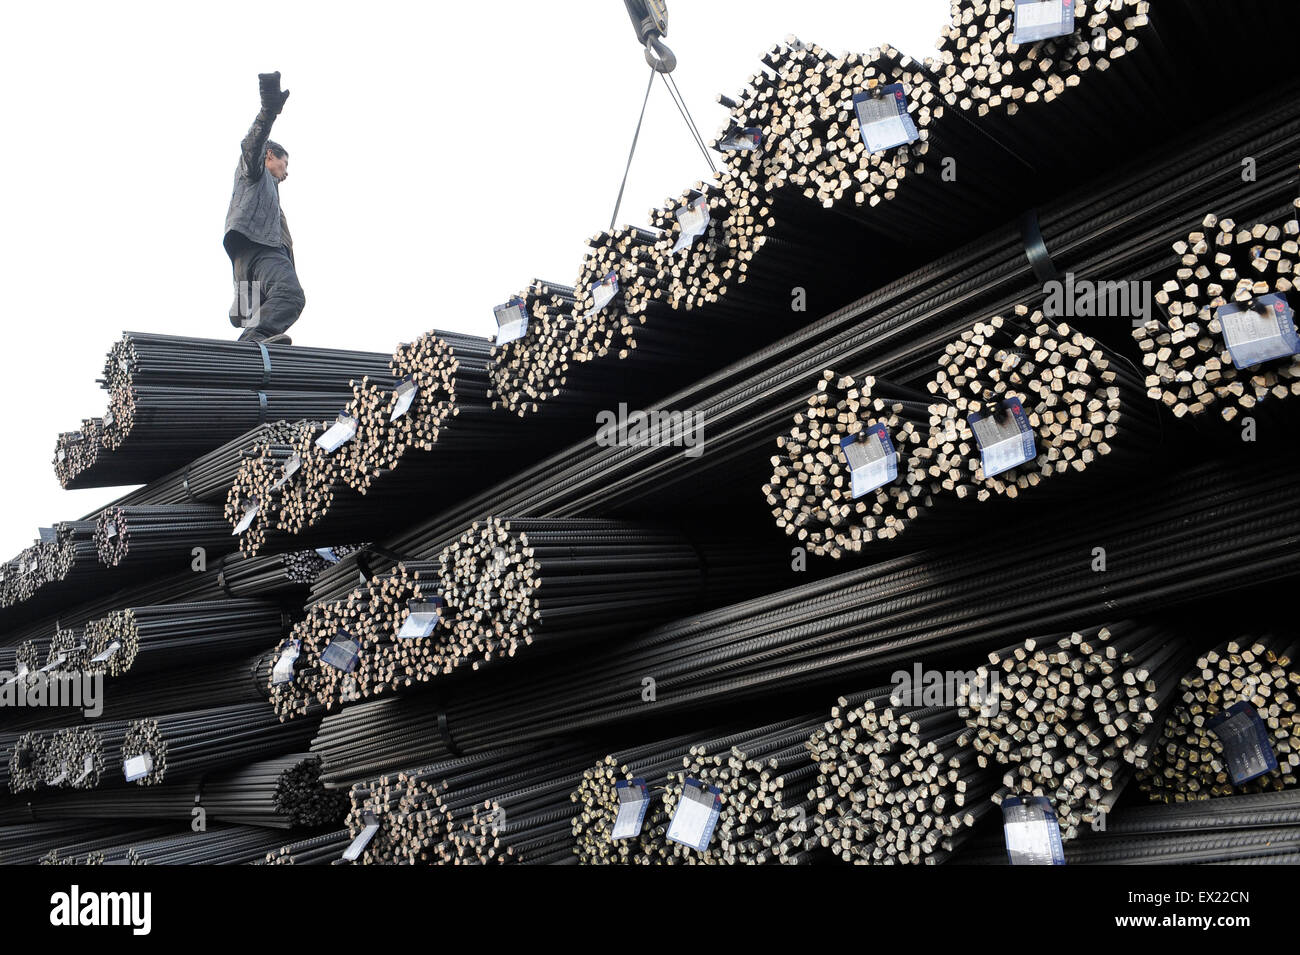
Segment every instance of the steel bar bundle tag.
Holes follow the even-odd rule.
[[[1217,308],[1216,316],[1233,363],[1239,369],[1250,368],[1272,359],[1300,354],[1300,338],[1297,334],[1292,311],[1284,297],[1276,294],[1269,294],[1245,303],[1229,303]]]
[[[498,328],[498,332],[495,340],[497,347],[521,338],[526,334],[528,326],[528,315],[525,300],[517,296],[512,298],[507,303],[494,307],[494,314]]]
[[[853,99],[861,137],[869,152],[875,153],[916,141],[919,137],[917,129],[907,110],[907,101],[901,82],[857,93]]]
[[[1073,32],[1075,21],[1074,0],[1016,0],[1014,30],[1011,42],[1016,45],[1033,43],[1046,39],[1067,35]]]
[[[380,824],[372,813],[366,813],[363,817],[363,829],[349,845],[343,854],[342,859],[350,862],[355,861],[373,838],[380,828]]]
[[[438,596],[427,601],[408,601],[408,615],[395,637],[401,639],[427,638],[431,635],[438,624],[445,601]]]
[[[862,432],[842,438],[840,445],[851,472],[852,482],[852,495],[855,499],[893,482],[898,477],[898,457],[887,429],[883,424],[876,424]]]
[[[272,671],[272,685],[280,685],[294,681],[294,666],[299,656],[301,644],[300,640],[292,640],[282,651],[275,664]]]
[[[412,376],[405,376],[394,390],[394,403],[389,420],[395,421],[407,414],[414,401],[419,389],[417,384]]]
[[[762,133],[761,129],[757,127],[746,127],[729,130],[718,143],[718,148],[723,151],[754,151],[761,145]]]
[[[618,292],[619,288],[617,273],[611,270],[604,277],[591,291],[594,304],[587,314],[593,314],[601,310],[612,301]]]
[[[644,779],[637,778],[632,780],[618,780],[615,784],[616,795],[619,801],[618,813],[610,835],[611,841],[638,837],[641,833],[650,800],[647,786]]]
[[[139,780],[153,772],[154,764],[151,754],[145,753],[126,758],[123,762],[125,781],[132,782]]]
[[[260,501],[255,497],[246,507],[241,518],[232,531],[232,536],[237,536],[247,531],[257,516],[260,510]]]
[[[679,804],[675,812],[667,834],[667,838],[700,852],[706,851],[710,842],[720,813],[721,803],[720,791],[717,787],[709,786],[698,780],[687,778],[684,783]]]
[[[355,436],[359,425],[358,419],[344,412],[340,412],[334,424],[316,439],[315,445],[328,453],[332,453]]]
[[[351,673],[355,668],[358,662],[360,650],[359,642],[345,630],[339,628],[334,639],[329,644],[321,654],[321,662],[345,673]]]
[[[1279,764],[1270,744],[1267,729],[1255,708],[1248,702],[1240,701],[1207,723],[1207,729],[1218,738],[1224,750],[1234,785],[1240,785],[1279,769]]]
[[[315,548],[314,552],[331,564],[338,563],[340,559],[332,548],[327,547]]]
[[[979,445],[985,479],[990,478],[1035,459],[1037,455],[1034,434],[1028,423],[1022,402],[1018,397],[1012,396],[1000,402],[1004,414],[984,415],[975,412],[967,417]]]
[[[680,233],[671,251],[677,252],[691,245],[694,239],[702,235],[706,232],[711,219],[709,203],[706,197],[701,196],[676,211],[676,217],[680,227]]]
[[[1002,803],[1005,842],[1011,865],[1064,865],[1065,861],[1058,820],[1049,800],[1044,797],[1027,797],[1023,799],[1012,797]]]
[[[114,640],[101,652],[91,657],[90,662],[95,663],[101,663],[109,661],[116,653],[120,649],[121,645],[120,641]]]

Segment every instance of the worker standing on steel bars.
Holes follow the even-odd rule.
[[[286,330],[296,322],[305,305],[305,297],[296,273],[291,238],[280,203],[279,186],[287,178],[288,152],[269,138],[272,124],[290,94],[280,90],[280,73],[258,74],[261,108],[243,141],[225,226],[224,246],[232,262],[236,293],[229,315],[232,326],[244,328],[238,340],[290,345]]]

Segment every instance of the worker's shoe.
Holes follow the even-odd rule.
[[[292,339],[286,334],[280,333],[266,338],[262,340],[263,344],[272,345],[270,344],[288,345],[292,345]]]

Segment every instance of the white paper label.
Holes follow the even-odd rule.
[[[108,662],[120,648],[120,642],[115,640],[110,643],[104,650],[91,658],[90,662],[97,663]]]
[[[871,432],[865,440],[854,440],[842,445],[846,459],[851,469],[852,495],[855,499],[891,483],[897,476],[897,456],[886,449],[878,433]]]
[[[413,602],[408,603],[409,613],[396,635],[397,639],[406,639],[425,638],[429,637],[437,626],[439,622],[442,605],[436,602]]]
[[[968,419],[982,455],[982,465],[985,479],[991,478],[1035,459],[1036,453],[1033,432],[1029,428],[1023,408],[1018,399],[1001,405],[1003,413],[999,414],[990,413],[978,418],[973,416]]]
[[[418,393],[418,386],[414,379],[408,378],[401,382],[394,391],[395,398],[393,408],[390,414],[390,421],[395,421],[408,413]]]
[[[247,506],[241,518],[232,531],[232,536],[237,536],[247,531],[259,513],[260,505],[255,501]]]
[[[325,649],[321,655],[321,662],[343,672],[351,672],[356,665],[359,653],[359,645],[355,640],[340,633]]]
[[[649,801],[649,797],[643,782],[637,781],[630,784],[620,780],[616,787],[616,793],[620,802],[618,814],[611,833],[611,841],[638,837],[641,833]]]
[[[115,522],[109,522],[106,528],[106,539],[112,539],[118,535],[118,528]]]
[[[611,302],[617,293],[618,289],[618,281],[616,273],[611,271],[592,290],[593,305],[590,312],[596,312],[601,310]]]
[[[280,685],[291,682],[294,677],[294,665],[300,654],[300,641],[293,641],[283,650],[273,668],[272,675],[272,685]]]
[[[682,796],[669,827],[667,838],[702,852],[707,849],[718,814],[716,795],[689,783],[683,787]]]
[[[332,453],[355,436],[358,428],[358,419],[345,414],[340,414],[335,423],[316,440],[315,445],[328,453]]]
[[[316,548],[315,552],[329,563],[333,564],[338,563],[340,559],[332,548],[326,547],[322,548]]]
[[[1298,343],[1291,311],[1280,296],[1270,295],[1251,303],[1246,307],[1233,303],[1222,306],[1215,312],[1234,366],[1243,369],[1253,367],[1267,361],[1296,354]]]
[[[379,822],[372,822],[366,825],[344,852],[342,857],[343,861],[355,861],[373,838],[380,828]]]
[[[73,780],[74,785],[82,782],[95,770],[95,763],[93,755],[85,755],[83,763],[83,770],[79,776]]]
[[[895,96],[887,91],[879,95],[859,94],[854,100],[862,140],[869,152],[873,153],[899,146],[912,141],[917,137],[901,113]]]
[[[679,224],[679,236],[672,249],[674,253],[688,247],[695,239],[706,232],[711,219],[711,211],[706,197],[702,196],[676,211],[676,217]]]
[[[127,758],[124,762],[124,774],[127,782],[136,781],[150,774],[153,770],[153,759],[150,754],[146,753]]]
[[[1073,0],[1016,0],[1015,17],[1011,42],[1018,45],[1035,42],[1072,33],[1074,28],[1074,17]]]
[[[498,332],[496,338],[496,345],[502,345],[521,338],[526,334],[528,326],[528,314],[525,303],[517,299],[513,299],[507,303],[494,308],[494,316],[498,326]]]

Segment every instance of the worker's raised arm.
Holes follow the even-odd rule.
[[[258,74],[261,108],[241,145],[241,172],[249,180],[258,180],[265,171],[266,146],[275,117],[279,114],[289,95],[288,91],[280,91],[280,73]]]

